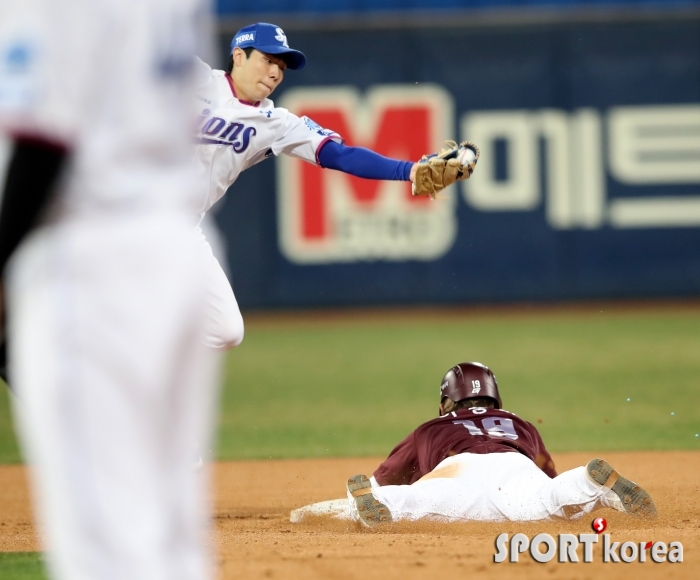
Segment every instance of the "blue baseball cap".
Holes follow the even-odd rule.
[[[302,69],[306,63],[306,57],[302,52],[289,48],[286,36],[283,30],[279,27],[273,24],[260,22],[241,28],[234,36],[231,43],[231,50],[237,47],[242,48],[252,47],[261,52],[276,55],[286,55],[284,60],[287,64],[288,68],[295,70]]]

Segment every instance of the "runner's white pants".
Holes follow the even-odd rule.
[[[411,485],[391,485],[372,488],[373,495],[388,507],[394,521],[427,519],[442,521],[517,521],[544,520],[556,517],[578,518],[602,505],[603,488],[587,480],[584,467],[578,467],[551,479],[528,458],[517,452],[478,454],[463,453],[447,458],[433,470],[454,466],[443,471],[455,476],[421,480]]]
[[[192,471],[194,444],[209,449],[217,381],[217,355],[204,345],[206,300],[201,263],[194,245],[191,222],[174,215],[102,216],[44,226],[35,231],[16,253],[7,272],[10,379],[17,396],[14,406],[22,450],[30,469],[37,516],[52,578],[67,580],[203,580],[211,577],[205,499],[206,475]]]
[[[205,280],[207,291],[207,328],[205,341],[209,347],[219,350],[228,350],[237,346],[242,342],[244,334],[244,325],[242,316],[231,285],[202,230],[199,226],[195,233],[200,260],[206,271]]]

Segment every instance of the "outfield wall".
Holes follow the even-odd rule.
[[[414,158],[437,147],[443,138],[472,139],[481,146],[482,156],[474,178],[448,190],[440,201],[411,200],[407,184],[380,184],[350,178],[287,158],[271,159],[244,173],[220,206],[217,219],[227,239],[233,286],[243,308],[390,303],[453,303],[699,295],[700,287],[700,20],[646,22],[564,23],[510,26],[342,30],[299,30],[289,34],[291,45],[305,51],[310,62],[304,71],[289,71],[275,101],[342,133],[349,144],[370,146],[387,155]],[[221,41],[223,53],[230,37],[225,33]]]
[[[304,16],[309,14],[338,13],[351,14],[380,12],[395,13],[413,10],[430,11],[470,10],[483,8],[492,9],[503,9],[529,7],[540,9],[554,8],[559,9],[583,9],[595,7],[615,8],[626,7],[640,8],[678,6],[683,7],[700,5],[700,0],[215,0],[216,12],[221,15],[248,14],[254,13],[297,14]]]

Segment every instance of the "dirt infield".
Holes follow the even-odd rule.
[[[681,541],[684,547],[684,563],[638,563],[602,563],[602,545],[595,545],[593,563],[537,563],[527,555],[521,555],[519,563],[493,563],[494,543],[497,534],[522,532],[531,537],[538,533],[590,533],[590,517],[582,521],[528,524],[393,524],[372,532],[350,523],[321,519],[299,524],[289,524],[289,510],[306,504],[343,495],[345,478],[356,473],[373,471],[377,459],[321,459],[219,463],[214,468],[215,493],[214,498],[215,522],[213,536],[219,552],[218,563],[222,578],[382,579],[445,578],[581,579],[599,577],[642,580],[648,578],[688,579],[700,577],[700,452],[637,452],[604,454],[616,468],[641,483],[653,495],[661,516],[652,522],[636,520],[607,509],[595,513],[606,517],[613,542]],[[17,466],[0,466],[0,551],[27,551],[40,549],[31,520],[24,468]],[[554,455],[559,471],[586,463],[593,455],[571,453]]]

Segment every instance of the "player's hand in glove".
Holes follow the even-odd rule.
[[[413,195],[425,195],[434,200],[437,193],[458,180],[468,179],[473,172],[480,154],[479,148],[472,142],[465,141],[459,144],[453,141],[446,141],[446,147],[439,152],[429,155],[423,156],[419,162],[412,168],[413,180],[412,191]]]

